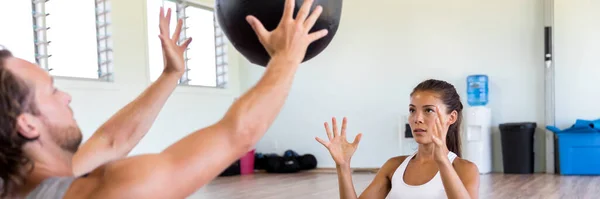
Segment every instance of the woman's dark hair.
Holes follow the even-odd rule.
[[[16,192],[16,189],[23,184],[26,177],[33,168],[32,161],[24,155],[23,146],[28,140],[22,136],[17,131],[17,120],[20,115],[27,112],[32,112],[35,108],[32,99],[32,94],[29,88],[22,79],[19,78],[6,68],[5,64],[6,60],[12,56],[10,51],[0,48],[0,198],[4,198]]]
[[[447,82],[439,80],[430,79],[420,83],[414,88],[411,97],[415,92],[422,91],[432,91],[440,95],[440,98],[446,106],[447,110],[447,114],[449,114],[453,111],[457,111],[457,118],[456,122],[450,125],[446,138],[446,143],[448,150],[453,152],[461,157],[460,127],[462,120],[462,115],[463,105],[461,101],[460,97],[453,85]]]

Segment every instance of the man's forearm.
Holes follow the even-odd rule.
[[[182,76],[177,74],[164,73],[141,94],[134,100],[120,110],[97,130],[97,133],[108,138],[115,143],[117,147],[123,147],[122,152],[127,153],[140,141],[149,130],[160,112],[178,84],[178,80]]]
[[[300,64],[283,56],[273,57],[261,79],[257,83],[256,85],[238,99],[230,108],[226,114],[224,120],[228,121],[240,129],[242,134],[247,135],[250,142],[255,144],[261,138],[278,115],[290,91],[295,74]]]
[[[245,154],[260,138],[267,130],[278,114],[286,99],[299,63],[289,61],[284,57],[273,57],[261,79],[235,102],[227,112],[222,120],[215,124],[192,133],[165,149],[160,155],[169,160],[172,170],[167,171],[171,179],[167,184],[180,188],[183,193],[192,192],[214,178],[233,162]]]
[[[163,106],[178,84],[179,75],[173,74],[163,73],[158,79],[139,96],[134,100],[121,109],[100,127],[85,144],[81,146],[77,153],[73,156],[73,167],[75,175],[79,175],[89,172],[98,166],[128,154],[133,148],[144,136],[149,130]]]

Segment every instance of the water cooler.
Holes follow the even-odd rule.
[[[488,173],[492,171],[492,154],[492,129],[491,124],[492,120],[491,109],[487,106],[489,93],[488,84],[488,77],[485,75],[472,75],[467,78],[467,93],[468,105],[465,109],[463,115],[464,119],[463,144],[463,158],[472,162],[477,165],[480,173]]]

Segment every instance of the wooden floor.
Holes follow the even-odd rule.
[[[325,173],[307,173],[292,174],[259,174],[244,176],[220,177],[191,196],[190,199],[288,199],[327,199],[338,198],[337,174]],[[564,176],[544,174],[524,175],[487,174],[481,176],[480,198],[485,199],[507,198],[514,199],[526,198],[545,199],[589,199],[600,199],[600,177],[582,176]],[[354,173],[353,178],[356,190],[359,194],[368,186],[375,174],[371,173]]]

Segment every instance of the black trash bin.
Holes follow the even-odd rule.
[[[520,123],[508,123],[500,124],[499,127],[501,135],[502,151],[504,173],[515,174],[526,174],[534,172],[534,140],[535,130],[537,126],[536,123],[526,122]]]

